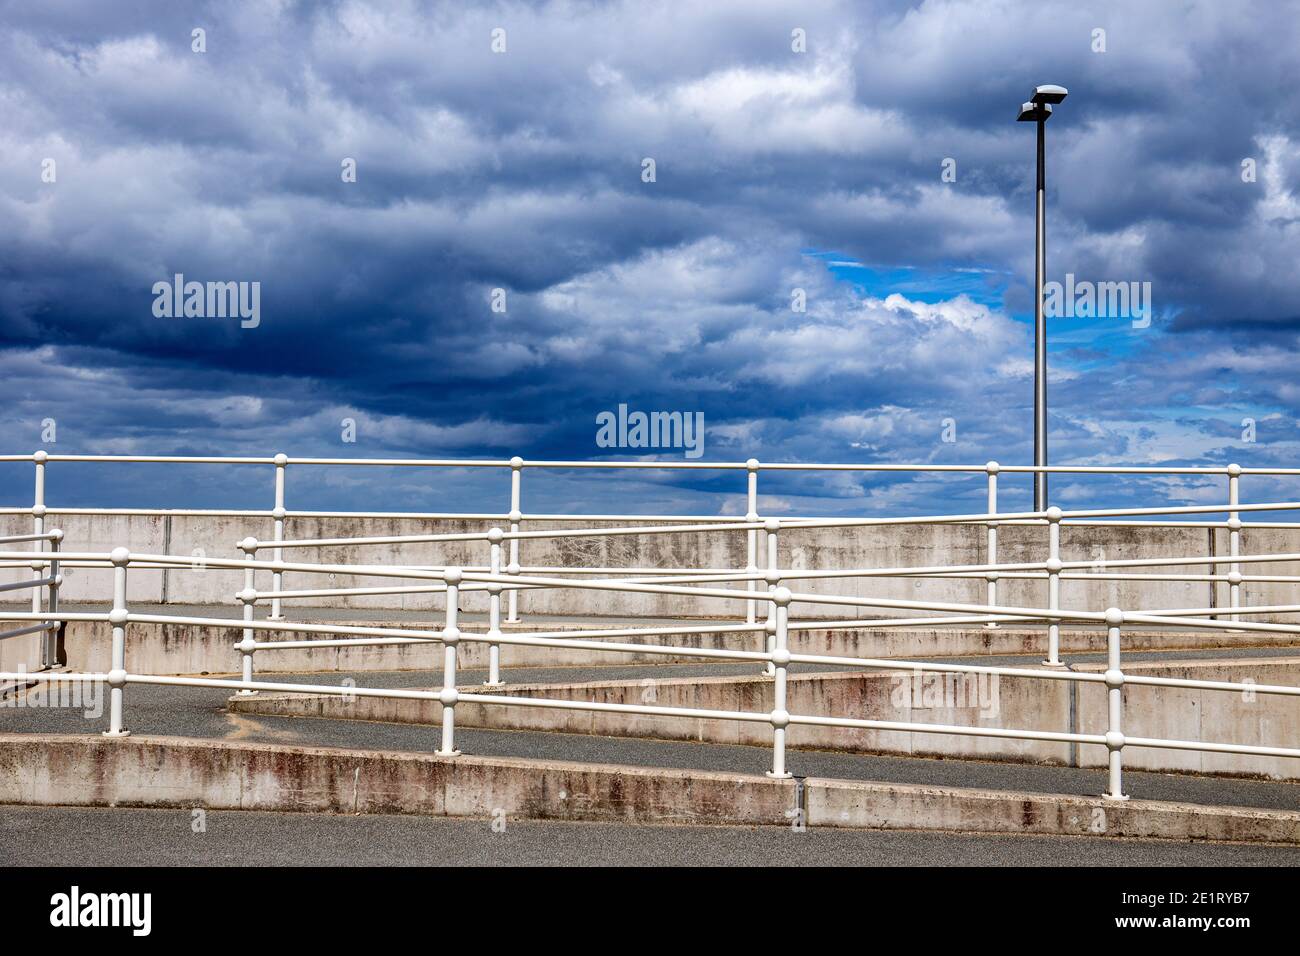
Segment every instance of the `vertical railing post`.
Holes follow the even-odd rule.
[[[510,509],[508,517],[510,530],[513,535],[519,533],[522,516],[521,507],[521,481],[523,461],[518,455],[510,459],[511,476]],[[511,537],[509,547],[509,563],[507,567],[507,575],[516,576],[520,574],[519,553],[519,538]],[[520,622],[519,611],[519,593],[517,588],[511,588],[508,594],[508,607],[507,622],[516,623]]]
[[[1240,615],[1236,612],[1240,605],[1241,568],[1239,563],[1234,562],[1229,565],[1229,604],[1234,613],[1230,614],[1230,621],[1235,622],[1240,621]],[[1238,510],[1230,510],[1227,525],[1229,532],[1229,554],[1233,559],[1240,556],[1240,535],[1242,524]],[[1229,488],[1229,506],[1240,505],[1239,488],[1239,477],[1242,471],[1240,464],[1232,463],[1227,469]]]
[[[63,537],[63,530],[55,529],[51,532],[50,545],[50,556],[48,576],[50,582],[48,586],[48,610],[51,615],[57,614],[59,610],[59,590],[63,582],[60,572],[60,563],[58,557]],[[43,635],[42,666],[47,669],[58,666],[62,657],[59,639],[62,629],[61,623],[55,620],[48,620],[46,624],[47,628]]]
[[[501,686],[503,682],[500,676],[500,643],[491,639],[500,637],[500,618],[502,585],[494,580],[488,584],[489,598],[489,670],[488,679],[484,682],[486,686]],[[501,543],[504,537],[503,530],[497,526],[489,530],[490,553],[489,570],[494,577],[501,574]]]
[[[241,670],[242,680],[246,685],[253,682],[255,645],[254,629],[247,626],[243,630],[241,642],[235,646],[241,655]],[[247,567],[244,572],[244,588],[236,595],[243,605],[243,619],[246,623],[253,621],[257,596],[255,584],[255,568]],[[255,538],[249,537],[241,541],[239,547],[245,554],[245,559],[251,561],[255,559],[259,544]],[[236,691],[236,696],[252,696],[257,692],[249,686]]]
[[[1108,753],[1108,764],[1109,790],[1105,796],[1112,800],[1128,800],[1122,789],[1122,751],[1125,741],[1122,729],[1123,688],[1125,680],[1121,665],[1120,646],[1123,614],[1120,609],[1111,607],[1105,612],[1108,631],[1107,642],[1107,669],[1104,676],[1108,694],[1108,724],[1105,736]]]
[[[443,679],[439,699],[443,709],[441,717],[441,745],[437,753],[443,756],[457,756],[460,752],[454,748],[454,708],[458,699],[456,684],[456,655],[461,632],[458,627],[458,598],[459,586],[462,579],[462,570],[456,566],[444,569],[443,577],[446,584],[446,623],[442,635],[444,651]]]
[[[760,465],[758,459],[750,458],[747,462],[747,504],[745,521],[752,524],[758,522],[757,505],[757,484]],[[755,577],[757,570],[757,530],[752,528],[746,531],[746,550],[747,554],[746,573],[751,576],[745,581],[746,590],[754,590],[757,582]],[[756,621],[756,601],[750,598],[746,603],[746,623],[753,625]]]
[[[32,512],[32,533],[36,535],[44,534],[46,507],[45,503],[46,465],[48,453],[39,449],[33,456],[35,467],[34,494]],[[31,607],[33,614],[40,614],[42,607],[42,593],[40,587],[32,587]],[[45,576],[44,571],[44,559],[32,561],[32,580],[39,580]],[[39,554],[44,552],[45,542],[39,538],[33,541],[33,550]]]
[[[770,518],[764,521],[766,544],[766,570],[765,580],[768,586],[769,594],[774,593],[780,585],[778,554],[780,519]],[[765,640],[765,651],[771,655],[776,645],[778,620],[769,601],[766,621]],[[764,675],[773,676],[776,672],[773,662],[769,661],[764,665]]]
[[[107,737],[126,737],[130,732],[123,725],[123,698],[127,675],[125,661],[126,626],[129,616],[127,605],[127,571],[130,560],[130,553],[126,547],[118,547],[111,552],[110,559],[113,566],[113,606],[108,619],[112,627],[111,662],[107,680],[110,690],[109,713],[109,729],[102,734]]]
[[[1053,506],[1046,510],[1049,533],[1048,549],[1049,553],[1046,565],[1048,576],[1048,609],[1054,612],[1060,610],[1060,575],[1063,565],[1060,556],[1060,533],[1062,514],[1061,508]],[[1058,618],[1053,617],[1048,624],[1048,657],[1042,662],[1048,666],[1063,666],[1060,657],[1060,623]]]
[[[774,668],[774,702],[770,720],[773,730],[773,765],[767,776],[775,778],[788,778],[792,776],[787,770],[785,761],[786,729],[791,721],[787,706],[787,671],[790,660],[790,653],[788,649],[788,614],[792,596],[787,587],[776,587],[771,593],[771,617],[775,622],[775,645],[770,652],[771,662]]]
[[[278,542],[284,540],[284,532],[286,512],[285,503],[285,481],[288,458],[284,453],[278,453],[274,460],[276,469],[275,478],[275,493],[273,515],[274,524],[273,531],[273,541]],[[273,594],[269,619],[274,620],[283,620],[281,601],[278,595],[282,589],[282,571],[277,568],[272,573],[272,590]],[[279,564],[282,560],[282,549],[276,548],[273,553],[275,562]]]
[[[998,509],[997,475],[1001,469],[997,461],[988,461],[985,467],[987,478],[987,514],[997,515]],[[987,564],[996,565],[998,561],[998,521],[990,520],[987,524]],[[986,573],[987,588],[986,593],[986,603],[990,606],[997,606],[998,598],[998,572],[991,570]],[[995,620],[986,623],[986,628],[995,628],[999,626]]]

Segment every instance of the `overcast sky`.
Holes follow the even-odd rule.
[[[636,457],[647,450],[598,448],[596,415],[618,409],[704,413],[704,460],[1029,463],[1032,456],[1033,127],[1013,120],[1035,83],[1061,83],[1071,92],[1049,124],[1049,279],[1151,284],[1150,324],[1122,314],[1050,322],[1052,462],[1296,464],[1300,441],[1299,151],[1300,7],[1286,2],[871,2],[509,3],[68,2],[0,3],[0,389],[6,453],[275,454],[351,457]],[[741,474],[527,476],[526,509],[714,514],[744,511]],[[51,466],[51,503],[269,507],[268,470],[123,468],[99,473]],[[775,514],[981,509],[982,480],[834,475],[765,476],[763,510]],[[503,511],[506,475],[347,472],[293,475],[289,506]],[[153,286],[180,273],[193,282],[260,282],[259,324],[212,316],[157,316]],[[1117,484],[1062,476],[1052,486],[1056,504],[1223,499],[1222,483],[1158,480]],[[30,466],[3,466],[7,504],[30,501]],[[1258,478],[1242,487],[1246,499],[1296,492]],[[1008,504],[1028,505],[1027,485],[1009,483]],[[356,442],[344,442],[343,419],[356,421]]]

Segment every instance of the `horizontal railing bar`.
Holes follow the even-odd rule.
[[[274,518],[272,509],[207,509],[46,507],[46,515],[98,516],[150,516]],[[285,518],[394,519],[403,520],[473,520],[509,522],[509,513],[345,511],[286,510]],[[738,516],[615,514],[522,513],[520,521],[671,521],[700,523],[733,524],[744,519]],[[1063,525],[1088,527],[1223,528],[1229,521],[1139,521],[1063,519]],[[1300,522],[1243,522],[1243,528],[1288,530],[1300,527]],[[1017,526],[1042,524],[1042,518],[1003,518],[998,523]],[[785,516],[781,520],[791,522],[836,520],[828,516]],[[30,515],[33,510],[29,507],[0,507],[0,515]],[[973,519],[968,523],[987,523],[996,519],[990,517],[981,522]]]
[[[902,672],[911,671],[981,674],[1094,683],[1104,683],[1105,677],[1100,673],[1051,668],[1042,669],[991,665],[966,665],[937,662],[925,662],[908,660],[847,657],[791,653],[789,658],[792,663],[820,664]]]
[[[50,531],[52,532],[21,534],[0,537],[0,544],[20,543],[24,542],[45,541],[51,541],[61,538],[63,535],[61,531]]]
[[[950,725],[833,717],[797,715],[790,714],[790,724],[853,728],[966,736],[976,736],[1077,743],[1105,743],[1105,735],[1069,733],[1016,729],[990,728],[966,725]]]
[[[1243,691],[1278,696],[1300,696],[1300,687],[1285,685],[1260,684],[1241,681],[1220,681],[1185,678],[1173,678],[1130,674],[1125,671],[1125,684],[1212,690],[1239,693]]]
[[[1289,624],[1274,624],[1262,622],[1236,621],[1227,622],[1198,619],[1188,619],[1172,616],[1126,611],[1123,616],[1126,623],[1143,623],[1160,625],[1169,624],[1215,630],[1254,631],[1273,633],[1300,633],[1300,626]],[[1220,607],[1213,610],[1215,614],[1229,614],[1238,609]]]
[[[56,579],[51,577],[36,579],[0,584],[0,592],[5,592],[36,587],[46,587],[55,583]]]
[[[518,638],[532,642],[539,640],[550,642],[533,646],[570,647],[576,641],[580,642],[609,637],[665,636],[681,634],[754,633],[765,631],[765,625],[761,624],[715,625],[654,628],[590,629],[534,632],[522,634],[510,633],[510,640],[497,640],[496,634],[479,631],[460,631],[458,641],[473,643],[519,643]],[[295,649],[334,646],[363,646],[372,643],[368,638],[353,641],[277,641],[255,642],[257,649]],[[384,643],[440,643],[443,638],[442,632],[430,637],[411,637],[404,635],[399,639],[382,639]],[[766,655],[758,652],[742,652],[747,660],[766,660]],[[674,653],[681,649],[671,645],[653,645]],[[619,644],[619,648],[633,647],[644,648],[639,644]],[[602,643],[599,649],[606,649],[615,645]],[[242,627],[242,623],[231,628]]]
[[[246,629],[295,633],[350,634],[365,637],[394,638],[389,643],[428,643],[441,641],[445,633],[441,630],[426,630],[296,622],[248,621],[230,618],[217,619],[200,617],[139,614],[133,612],[128,615],[128,622],[207,626],[228,630]],[[458,640],[469,643],[491,643],[586,649],[613,652],[629,652],[762,662],[771,659],[768,654],[761,652],[598,641],[568,637],[572,632],[551,632],[555,637],[541,637],[507,632],[495,633],[461,631]],[[738,630],[761,631],[763,624],[750,625],[723,625]],[[260,642],[254,646],[286,648],[289,642]],[[328,640],[313,642],[301,642],[303,646],[322,647],[331,645]]]
[[[0,632],[0,640],[3,640],[24,635],[56,629],[58,625],[54,623],[48,623],[44,624],[38,624],[20,628]]]
[[[1153,738],[1130,737],[1125,735],[1124,746],[1142,747],[1152,749],[1171,749],[1257,756],[1300,757],[1300,749],[1237,744],[1228,744],[1194,741]]]
[[[726,461],[638,460],[545,460],[519,459],[519,467],[537,469],[749,470],[749,462]],[[763,462],[754,462],[755,471],[861,471],[865,472],[980,473],[989,471],[989,464]],[[1018,473],[1196,475],[1227,475],[1232,465],[1211,466],[1003,465],[996,468],[1003,473]],[[513,461],[502,459],[465,459],[347,458],[284,456],[283,461],[290,465],[475,468],[510,468]],[[268,464],[277,464],[276,456],[216,456],[114,455],[45,454],[43,460],[49,462]],[[1240,467],[1238,474],[1290,475],[1300,474],[1300,468]],[[36,462],[38,454],[0,455],[0,462]]]
[[[61,622],[107,622],[109,618],[109,612],[83,612],[49,611],[31,612],[11,611],[0,608],[0,620],[7,621],[22,621],[27,620]]]

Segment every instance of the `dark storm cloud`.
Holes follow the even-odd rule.
[[[5,4],[0,54],[0,320],[12,441],[27,451],[47,416],[63,422],[60,441],[84,450],[340,453],[339,420],[357,418],[363,454],[593,456],[594,415],[617,406],[704,411],[710,458],[950,461],[1028,458],[1028,337],[1017,315],[1031,308],[1032,130],[1011,120],[1034,82],[1060,82],[1072,90],[1050,127],[1052,276],[1151,281],[1158,320],[1146,331],[1109,318],[1058,343],[1052,388],[1058,460],[1196,460],[1221,453],[1241,416],[1294,418],[1300,392],[1288,383],[1300,322],[1296,277],[1300,107],[1282,79],[1295,75],[1300,23],[1294,4],[841,3],[559,4],[250,3]],[[180,272],[189,280],[260,281],[262,324],[153,316],[152,284]],[[976,268],[1007,295],[1000,309],[954,294],[930,305],[881,285],[840,282],[814,253],[939,276]],[[904,487],[839,476],[785,481],[772,492],[821,508],[934,502],[930,485]],[[732,507],[710,478],[693,478],[672,492],[692,507]],[[1241,458],[1295,451],[1293,429],[1276,429],[1276,444],[1238,449]],[[556,481],[556,507],[594,493]],[[945,418],[957,420],[957,443],[939,442]],[[791,52],[792,29],[806,30],[808,53]],[[807,291],[807,313],[790,311],[792,289]],[[343,158],[357,160],[357,183],[340,180]],[[491,52],[491,30],[505,28],[507,52]],[[191,52],[193,28],[206,29],[207,52]],[[57,161],[57,183],[41,182],[43,159]],[[939,180],[944,159],[956,160],[957,182]],[[655,159],[657,182],[641,182],[644,158]],[[1256,162],[1257,182],[1242,182],[1242,159]],[[506,313],[489,308],[496,288],[506,292]]]

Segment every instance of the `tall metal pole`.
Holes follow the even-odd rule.
[[[1045,115],[1037,121],[1036,247],[1035,274],[1034,462],[1036,467],[1046,467],[1048,463],[1047,436],[1047,341],[1044,307],[1045,258]],[[1034,472],[1034,511],[1045,511],[1048,506],[1048,475],[1044,472]]]

